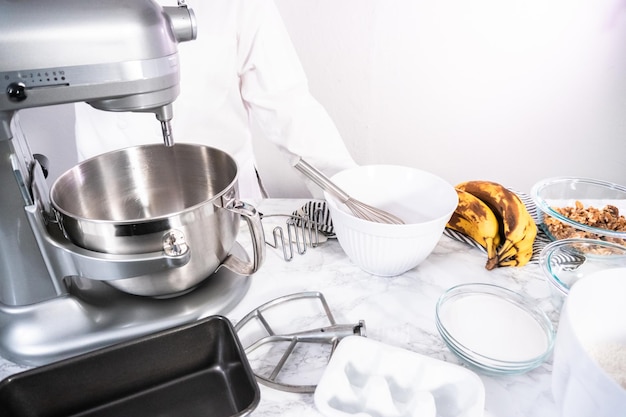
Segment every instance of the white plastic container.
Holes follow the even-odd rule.
[[[614,417],[626,415],[626,321],[626,268],[614,268],[594,273],[576,282],[570,290],[562,311],[555,344],[552,383],[553,394],[562,416],[573,417]]]
[[[485,392],[482,380],[474,373],[466,368],[439,360],[363,337],[351,336],[342,339],[330,360],[317,386],[314,397],[316,408],[327,417],[482,417],[484,412]]]

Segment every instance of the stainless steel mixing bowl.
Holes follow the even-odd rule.
[[[139,254],[188,248],[191,252],[190,260],[185,266],[169,268],[158,273],[120,279],[110,276],[109,284],[123,291],[137,295],[152,296],[174,295],[192,288],[211,275],[222,265],[239,274],[248,275],[254,273],[262,263],[264,255],[264,235],[259,215],[253,206],[238,200],[237,177],[237,166],[233,158],[223,151],[210,147],[181,143],[171,147],[156,144],[128,148],[103,154],[82,162],[61,175],[54,183],[50,192],[50,199],[66,237],[74,244],[88,250],[112,254]],[[253,241],[253,257],[251,261],[239,259],[231,254],[239,229],[239,221],[242,217],[247,221]]]

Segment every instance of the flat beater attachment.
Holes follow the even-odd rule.
[[[259,370],[254,370],[255,376],[260,383],[279,390],[300,393],[314,393],[317,384],[297,384],[279,381],[278,378],[280,373],[290,357],[295,354],[296,348],[300,343],[307,344],[330,345],[330,351],[325,360],[326,365],[338,344],[345,336],[366,336],[365,322],[361,319],[358,324],[337,324],[323,295],[319,292],[303,292],[284,296],[275,299],[259,307],[245,316],[235,327],[243,342],[242,336],[246,329],[255,326],[261,330],[261,335],[255,337],[255,341],[247,345],[244,342],[244,348],[249,360],[252,353],[262,348],[269,349],[286,346],[276,364],[270,365],[271,371],[268,375],[260,375]],[[294,304],[307,299],[319,301],[328,324],[321,327],[316,327],[309,330],[282,332],[275,330],[280,326],[277,322],[275,326],[270,325],[268,318],[272,310],[276,310],[288,303],[293,306],[285,311],[302,311]],[[291,318],[290,323],[296,322],[298,318]],[[310,356],[307,357],[303,361],[310,360]],[[279,318],[285,319],[284,313]]]

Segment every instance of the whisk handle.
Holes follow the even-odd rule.
[[[299,158],[294,167],[300,171],[322,189],[328,192],[338,199],[344,204],[351,197],[335,184],[324,174],[301,158]]]

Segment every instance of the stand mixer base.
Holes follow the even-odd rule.
[[[121,292],[100,281],[74,278],[69,286],[69,293],[50,300],[31,305],[19,307],[0,305],[0,356],[16,363],[37,366],[45,364],[133,338],[169,328],[212,315],[225,314],[237,305],[249,290],[251,277],[237,275],[224,267],[216,272],[187,294],[165,299],[142,297]],[[232,252],[242,252],[241,256],[245,256],[245,251],[237,244]]]

